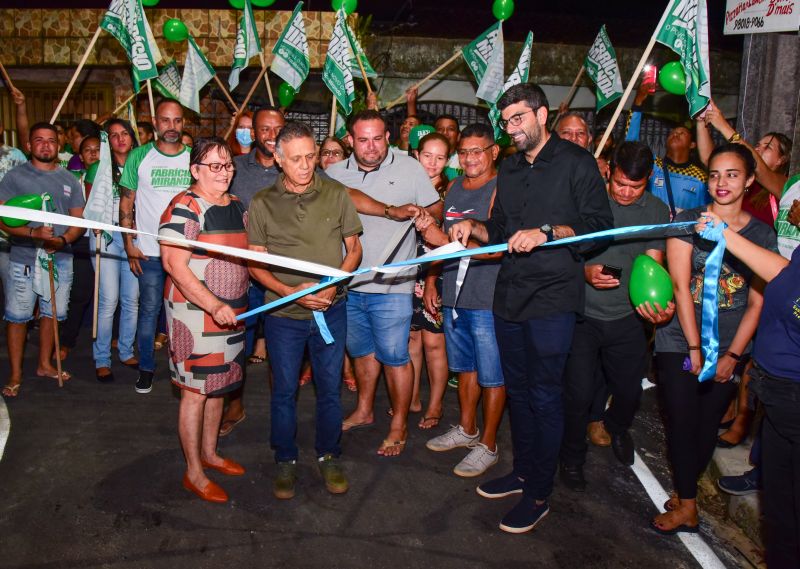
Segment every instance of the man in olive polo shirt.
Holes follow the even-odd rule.
[[[271,406],[271,442],[279,469],[272,488],[275,496],[282,499],[292,498],[295,493],[297,447],[295,442],[296,424],[296,396],[301,365],[306,345],[310,356],[317,397],[316,437],[315,448],[321,473],[329,492],[339,494],[347,491],[348,483],[338,463],[342,422],[340,391],[347,325],[347,318],[343,287],[334,285],[316,293],[305,296],[265,316],[265,335],[273,376]],[[248,231],[250,249],[328,265],[349,272],[359,267],[362,252],[359,237],[362,228],[358,215],[345,187],[337,182],[315,175],[317,151],[312,129],[303,123],[288,121],[277,137],[275,159],[283,171],[272,186],[257,193],[250,203]],[[251,276],[267,288],[266,301],[270,302],[316,284],[320,278],[276,267],[254,265],[250,267]]]

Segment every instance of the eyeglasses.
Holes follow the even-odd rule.
[[[233,162],[221,163],[217,162],[209,163],[199,163],[199,162],[195,165],[200,165],[207,166],[212,173],[218,173],[224,168],[227,172],[231,172],[235,170],[235,166]]]
[[[479,156],[486,151],[496,145],[493,143],[488,146],[484,148],[479,148],[461,149],[457,150],[457,153],[460,158],[464,158],[469,157],[474,158]]]
[[[508,119],[499,119],[498,124],[501,129],[505,130],[508,125],[517,126],[522,123],[522,117],[526,114],[535,112],[532,110],[527,110],[513,115]]]
[[[340,150],[322,150],[320,154],[321,154],[322,157],[333,157],[338,158],[343,156],[343,152]]]

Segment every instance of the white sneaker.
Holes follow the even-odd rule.
[[[478,442],[472,446],[472,450],[459,464],[455,466],[453,471],[456,475],[469,478],[478,476],[482,474],[492,466],[498,462],[499,454],[497,450],[493,452],[489,450],[487,446],[482,443]]]
[[[440,452],[454,449],[460,447],[466,447],[470,446],[478,440],[479,435],[479,431],[472,435],[467,434],[459,424],[450,428],[447,432],[431,439],[426,443],[426,447],[430,450]]]

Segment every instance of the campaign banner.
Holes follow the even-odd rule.
[[[724,35],[730,35],[789,31],[790,32],[797,32],[800,27],[800,0],[727,0],[724,25]]]

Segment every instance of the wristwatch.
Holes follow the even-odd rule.
[[[394,219],[389,215],[389,209],[393,207],[395,207],[394,206],[387,203],[387,204],[384,205],[384,212],[383,216],[387,219],[392,220]]]
[[[546,223],[540,227],[540,231],[546,236],[546,242],[552,242],[554,239],[554,230],[551,225]]]

